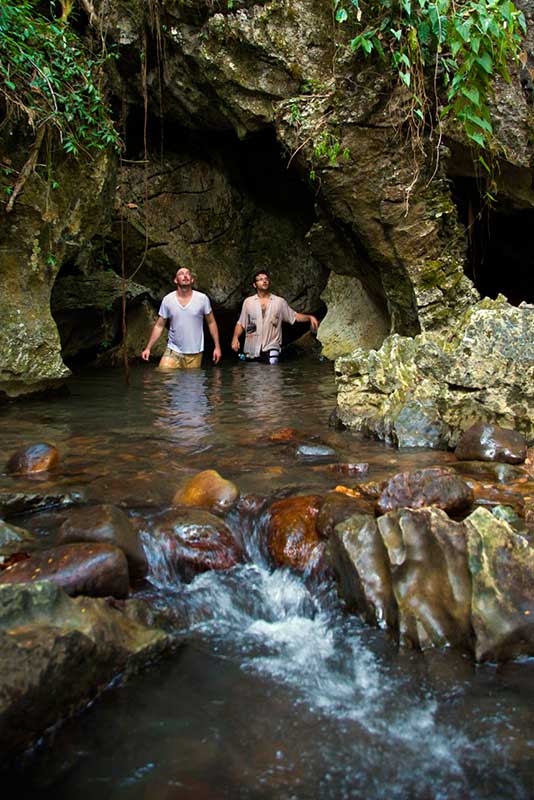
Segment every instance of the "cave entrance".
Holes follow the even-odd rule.
[[[457,206],[460,221],[466,229],[468,247],[466,273],[482,296],[494,298],[501,292],[511,304],[517,305],[523,301],[534,303],[534,289],[531,275],[534,265],[534,252],[531,245],[531,233],[534,228],[534,209],[515,209],[509,201],[498,198],[492,207],[481,195],[477,179],[470,177],[454,177],[453,182],[453,197]]]

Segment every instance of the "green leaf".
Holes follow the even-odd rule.
[[[493,60],[490,54],[486,51],[480,56],[476,58],[476,62],[489,74],[493,74]]]
[[[348,18],[348,14],[346,10],[347,9],[341,8],[336,12],[336,18],[337,22],[341,23],[345,22]]]
[[[480,94],[478,88],[467,85],[461,86],[461,93],[471,101],[476,106],[480,105]]]
[[[492,127],[490,122],[473,113],[468,109],[465,112],[465,117],[472,122],[487,132],[491,134],[492,132]]]
[[[466,130],[466,134],[470,139],[483,148],[486,146],[486,142],[484,136],[480,133],[476,131],[472,131]]]
[[[410,88],[411,82],[411,74],[408,72],[403,72],[399,71],[399,75],[404,84],[409,88]]]

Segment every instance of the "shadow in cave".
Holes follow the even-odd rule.
[[[531,233],[534,227],[534,210],[514,208],[508,201],[498,199],[493,206],[481,196],[477,179],[470,177],[454,177],[453,182],[453,197],[457,205],[460,222],[466,227],[468,248],[466,273],[482,296],[494,298],[500,293],[506,296],[510,304],[517,305],[523,302],[534,303],[534,289],[532,278],[534,263],[534,252],[531,246]]]

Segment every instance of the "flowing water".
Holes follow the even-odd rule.
[[[229,523],[239,530],[249,561],[226,572],[203,574],[184,585],[147,537],[151,587],[143,591],[157,605],[176,611],[176,632],[187,634],[177,653],[124,685],[117,683],[80,716],[60,727],[28,761],[17,794],[29,798],[131,800],[314,798],[483,799],[534,798],[534,660],[475,667],[468,658],[447,650],[430,653],[399,652],[387,636],[344,614],[330,585],[308,588],[304,581],[286,570],[271,570],[261,551],[261,519],[230,519]],[[324,492],[340,483],[350,486],[358,481],[321,466],[298,462],[293,444],[269,438],[285,426],[298,429],[300,440],[334,446],[339,462],[369,462],[365,480],[379,480],[402,468],[450,462],[450,453],[401,452],[326,427],[335,399],[331,365],[313,362],[275,366],[239,365],[164,376],[147,367],[135,370],[128,390],[119,373],[87,373],[72,381],[70,397],[7,407],[2,411],[5,453],[32,441],[52,441],[62,452],[62,467],[53,484],[80,501],[122,503],[150,529],[151,514],[169,504],[177,486],[200,469],[213,468],[237,483],[243,493],[270,494],[290,486],[293,492]],[[62,512],[57,510],[30,514],[18,521],[49,537]],[[14,479],[2,478],[5,489]]]

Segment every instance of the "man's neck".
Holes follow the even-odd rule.
[[[176,292],[179,299],[189,299],[192,295],[193,289],[190,287],[179,287],[179,285],[176,289]]]
[[[257,289],[257,295],[260,300],[263,299],[269,299],[270,295],[271,294],[269,290],[265,290]]]

